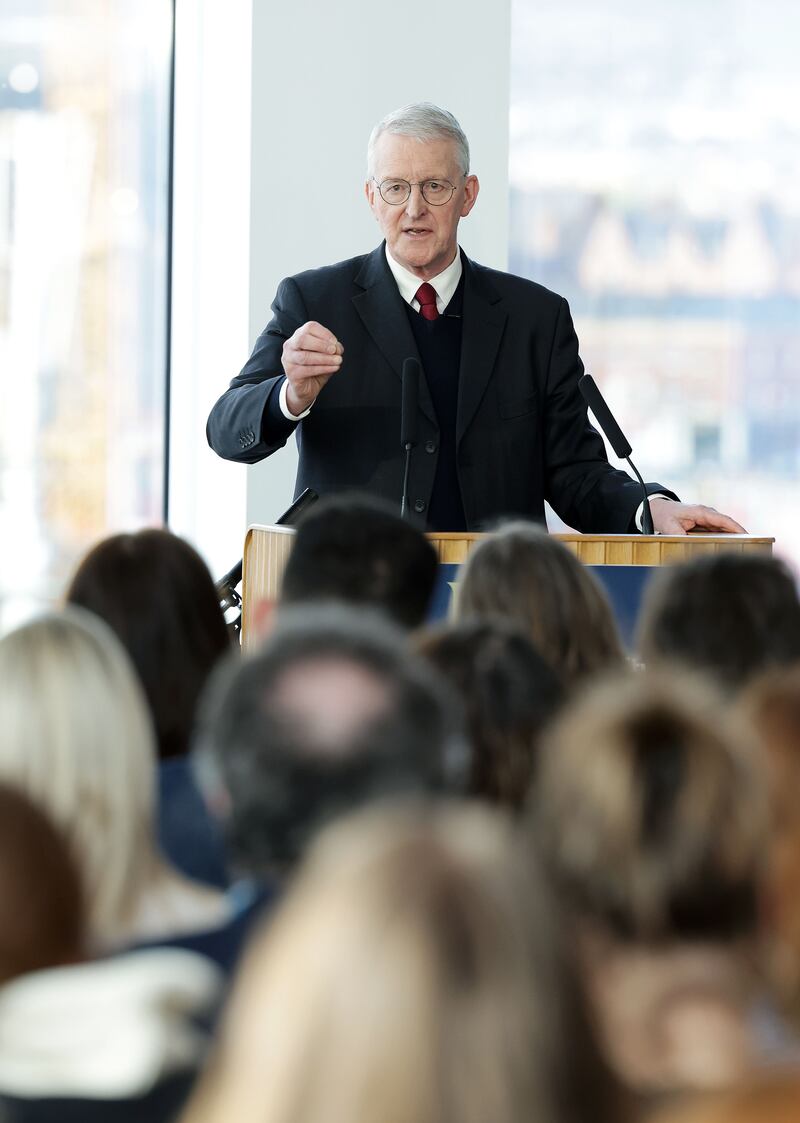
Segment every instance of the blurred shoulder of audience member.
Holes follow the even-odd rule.
[[[540,655],[524,631],[509,622],[497,619],[463,620],[420,635],[415,647],[453,686],[464,704],[471,755],[466,794],[504,805],[515,812],[522,808],[535,773],[540,734],[562,705],[564,691],[561,680]]]
[[[0,984],[32,971],[78,962],[84,957],[88,943],[85,927],[84,895],[79,873],[63,837],[47,815],[20,790],[2,782],[0,786]]]
[[[405,633],[378,614],[334,604],[282,609],[277,625],[260,651],[220,669],[204,702],[199,729],[198,751],[209,804],[220,811],[233,869],[260,880],[280,878],[294,865],[311,836],[327,821],[372,800],[404,793],[438,793],[462,784],[467,754],[457,702],[423,659],[407,651]]]
[[[501,616],[524,626],[540,653],[570,687],[587,676],[624,665],[625,654],[610,604],[604,590],[589,571],[565,545],[535,523],[514,522],[507,524],[481,542],[471,551],[461,572],[456,603],[459,618]]]
[[[158,856],[154,835],[155,756],[153,731],[143,694],[126,654],[112,631],[91,613],[72,607],[43,615],[0,639],[0,777],[22,788],[49,813],[64,832],[79,863],[88,899],[91,938],[95,947],[108,948],[220,923],[225,912],[221,894],[184,879]]]
[[[313,505],[299,522],[282,580],[279,603],[288,605],[321,600],[333,600],[380,609],[403,628],[414,628],[425,620],[435,581],[437,562],[435,550],[422,531],[401,517],[392,506],[376,497],[356,492],[347,492],[323,498]]]
[[[278,913],[252,946],[238,981],[219,1048],[185,1115],[183,1123],[381,1123],[530,1123],[575,1123],[622,1120],[622,1098],[594,1043],[574,980],[563,957],[556,911],[536,866],[520,846],[509,821],[489,809],[444,804],[434,810],[400,806],[373,809],[332,826],[319,838]]]
[[[712,673],[728,691],[737,691],[762,670],[800,660],[800,602],[796,581],[787,566],[776,558],[756,554],[724,552],[663,568],[654,577],[645,595],[639,624],[638,649],[647,665],[668,661],[678,662]]]
[[[98,543],[81,561],[66,592],[67,602],[92,611],[112,628],[128,653],[141,681],[153,719],[159,758],[157,816],[159,842],[166,855],[189,877],[222,887],[227,883],[222,842],[195,783],[188,752],[197,703],[211,669],[232,646],[216,588],[203,559],[189,543],[164,529],[145,529],[137,533],[117,534]]]
[[[764,1078],[754,1083],[748,1083],[729,1092],[694,1097],[678,1107],[663,1111],[652,1117],[651,1123],[797,1123],[800,1118],[800,1076],[795,1072],[785,1072]]]
[[[592,687],[555,725],[543,744],[532,808],[533,827],[548,865],[574,915],[587,978],[612,1059],[621,1075],[645,1094],[725,1085],[757,1064],[759,1047],[752,1019],[759,996],[753,962],[756,943],[758,874],[765,836],[764,794],[750,744],[727,714],[721,695],[695,675],[631,674]]]
[[[740,713],[751,722],[759,742],[767,783],[771,827],[764,872],[764,897],[763,920],[767,969],[783,1010],[790,1018],[796,1029],[800,1027],[800,664],[780,670],[774,670],[756,679],[742,696]]]
[[[22,791],[0,783],[0,1109],[0,1118],[18,1123],[111,1123],[115,1120],[147,1119],[149,1123],[166,1123],[182,1105],[196,1075],[206,1042],[193,1018],[211,1016],[220,998],[221,978],[216,968],[202,957],[169,950],[120,954],[93,962],[88,959],[89,936],[84,895],[78,868],[60,831]]]

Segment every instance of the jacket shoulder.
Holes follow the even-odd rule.
[[[470,261],[477,282],[486,289],[494,289],[500,297],[513,301],[520,300],[528,303],[534,301],[543,307],[550,308],[555,311],[565,302],[565,298],[559,294],[532,280],[514,274],[484,266]]]
[[[303,291],[314,291],[327,288],[332,284],[343,283],[355,278],[364,264],[372,255],[368,254],[363,254],[328,265],[302,271],[286,279]]]

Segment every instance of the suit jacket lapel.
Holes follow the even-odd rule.
[[[507,316],[501,298],[479,266],[475,265],[462,253],[465,274],[464,284],[462,343],[458,398],[456,438],[460,441],[474,417],[493,371]]]
[[[368,255],[355,278],[355,283],[365,290],[352,297],[353,304],[367,331],[399,379],[401,379],[403,361],[410,356],[420,361],[419,352],[395,281],[386,262],[384,246],[382,245],[372,253]],[[426,380],[422,378],[420,382],[419,397],[420,408],[432,422],[437,423]]]

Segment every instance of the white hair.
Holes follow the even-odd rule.
[[[388,113],[373,129],[368,142],[367,157],[367,176],[372,177],[374,173],[374,156],[376,144],[383,133],[407,136],[422,141],[445,139],[453,141],[456,147],[456,157],[462,173],[466,176],[469,172],[470,160],[469,142],[459,123],[453,114],[429,102],[416,102]]]
[[[95,940],[104,946],[124,938],[142,893],[162,867],[154,845],[155,739],[144,696],[124,649],[109,628],[100,620],[79,608],[47,613],[0,639],[0,777],[25,791],[55,818],[70,840],[83,875],[90,907],[90,924]]]

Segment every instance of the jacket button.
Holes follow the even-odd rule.
[[[428,440],[425,444],[425,451],[430,454],[435,453],[437,448],[436,442],[432,440]]]
[[[417,513],[421,513],[425,511],[426,507],[425,501],[421,499],[417,499],[414,503],[414,509]]]

